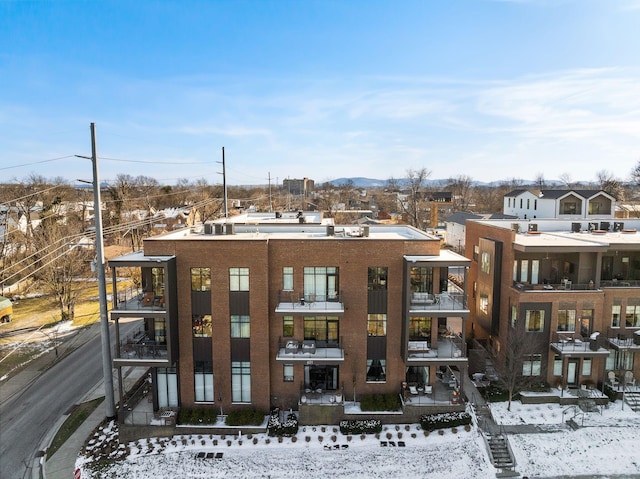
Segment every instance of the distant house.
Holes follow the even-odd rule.
[[[512,215],[522,219],[544,218],[549,219],[553,218],[560,219],[604,219],[613,217],[616,205],[616,198],[601,190],[534,190],[521,189],[510,192],[504,196],[503,210],[504,214]]]

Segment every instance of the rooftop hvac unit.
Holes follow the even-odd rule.
[[[362,233],[363,237],[369,237],[370,231],[370,226],[368,225],[363,225],[362,229]]]
[[[205,223],[204,226],[204,234],[209,235],[213,234],[213,225],[210,223]]]
[[[574,222],[573,224],[572,222],[571,230],[572,232],[577,233],[581,232],[581,223],[578,223]]]
[[[226,223],[225,226],[227,235],[231,235],[235,234],[235,223]]]
[[[282,212],[278,211],[276,211],[275,214],[275,218],[278,219],[282,218]]]
[[[333,225],[327,225],[326,229],[327,231],[327,236],[334,236],[335,234],[335,226]]]
[[[538,230],[538,224],[534,223],[530,223],[528,226],[528,231],[531,232],[537,232]]]
[[[520,228],[520,227],[519,223],[512,223],[511,226],[511,230],[517,233],[519,232]]]
[[[610,227],[610,223],[608,222],[600,222],[600,230],[608,231]]]
[[[589,222],[588,225],[588,230],[590,231],[597,230],[598,228],[598,223],[596,222]]]
[[[623,230],[624,228],[624,223],[622,222],[614,222],[613,225],[613,231],[618,232]]]
[[[215,234],[218,235],[222,235],[223,233],[223,224],[219,223],[217,223],[213,226],[215,226]]]

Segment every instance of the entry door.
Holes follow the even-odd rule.
[[[567,376],[567,385],[572,386],[577,385],[577,377],[578,365],[579,359],[570,359],[568,363]]]

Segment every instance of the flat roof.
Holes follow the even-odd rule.
[[[215,234],[215,230],[211,233],[205,233],[203,228],[193,228],[181,230],[145,239],[145,241],[179,240],[236,241],[240,240],[273,239],[313,239],[334,241],[358,239],[363,240],[371,239],[378,240],[407,240],[440,241],[439,237],[406,225],[324,225],[300,223],[266,224],[237,224],[233,225],[233,234]]]
[[[441,249],[438,255],[405,255],[404,258],[407,262],[413,262],[446,263],[449,265],[467,265],[471,263],[471,260],[453,251],[445,249]]]

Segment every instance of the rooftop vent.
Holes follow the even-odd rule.
[[[608,222],[600,222],[600,230],[607,231],[608,231],[610,227],[610,223]]]
[[[214,225],[215,229],[215,234],[218,235],[222,235],[223,233],[223,224],[219,223],[217,223]]]
[[[231,235],[235,234],[235,223],[226,223],[225,225],[226,233],[227,235]]]
[[[204,226],[204,234],[209,235],[213,234],[213,224],[209,223],[205,223]]]
[[[614,222],[613,225],[613,231],[616,232],[622,231],[624,228],[624,222]]]
[[[327,225],[326,230],[327,237],[328,236],[334,236],[335,234],[335,226],[333,225]]]
[[[598,223],[596,222],[589,222],[588,225],[588,231],[598,230]]]
[[[530,223],[528,226],[528,232],[537,232],[538,230],[538,224],[536,223]]]
[[[579,223],[574,222],[573,224],[572,222],[571,230],[572,232],[577,233],[581,232],[582,225]]]

